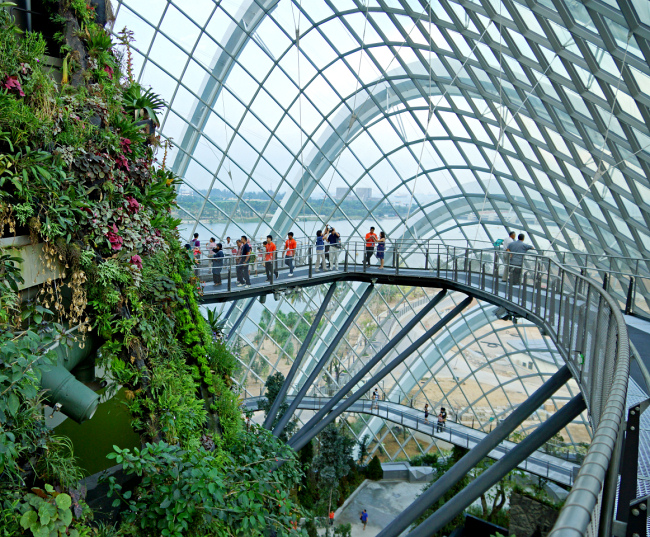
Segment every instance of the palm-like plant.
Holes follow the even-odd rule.
[[[144,90],[140,84],[134,83],[129,86],[123,93],[123,100],[124,108],[127,113],[132,113],[135,119],[152,119],[156,126],[161,125],[155,112],[167,106],[165,101],[150,89]]]

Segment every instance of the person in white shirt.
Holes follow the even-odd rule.
[[[514,231],[509,231],[508,235],[504,241],[502,247],[504,252],[502,255],[503,263],[504,267],[503,271],[502,280],[504,283],[507,279],[508,270],[507,268],[509,256],[506,252],[511,243],[515,242],[515,237],[516,235]]]

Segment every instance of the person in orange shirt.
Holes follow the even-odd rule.
[[[365,238],[366,244],[366,255],[365,262],[368,266],[370,264],[370,260],[373,254],[374,254],[375,244],[378,240],[374,227],[370,227],[370,232],[366,234]]]
[[[297,246],[297,241],[293,238],[294,236],[293,232],[289,232],[287,240],[285,242],[285,252],[284,254],[285,258],[284,262],[289,268],[289,277],[293,276],[294,268],[294,258]]]
[[[267,235],[267,239],[264,243],[266,252],[265,257],[265,269],[267,278],[266,281],[271,282],[272,280],[272,274],[274,273],[276,279],[278,278],[278,274],[277,267],[275,263],[275,259],[276,245],[273,243],[271,235]]]

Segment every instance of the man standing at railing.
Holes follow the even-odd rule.
[[[366,234],[365,239],[366,245],[365,243],[366,249],[366,265],[370,265],[370,259],[374,253],[375,245],[378,240],[374,227],[370,227],[370,231]]]
[[[276,245],[273,243],[271,235],[267,235],[267,239],[264,244],[266,252],[265,257],[265,269],[267,278],[266,281],[271,282],[273,273],[276,279],[278,278],[278,273],[277,266],[275,262],[276,249]]]
[[[222,285],[221,273],[223,266],[224,258],[224,254],[221,243],[217,243],[214,252],[214,256],[212,261],[212,265],[213,281],[216,287]]]
[[[285,250],[284,254],[285,258],[284,262],[289,268],[289,277],[293,276],[294,268],[294,258],[297,246],[297,241],[293,238],[294,236],[293,232],[289,232],[287,240],[285,242]]]
[[[513,285],[518,285],[520,282],[524,256],[526,252],[535,248],[528,244],[524,243],[525,235],[520,233],[517,241],[513,241],[506,250],[511,253],[510,262],[510,266],[511,280]]]
[[[241,236],[242,246],[242,251],[241,262],[243,266],[242,271],[242,275],[244,282],[244,286],[248,288],[251,286],[249,270],[249,262],[252,249],[251,245],[250,245],[246,236]]]
[[[507,252],[509,247],[515,240],[515,231],[509,231],[508,235],[504,241],[502,245],[504,253],[502,257],[504,265],[504,268],[502,277],[502,281],[507,281],[508,264],[508,260],[509,254],[505,252]]]

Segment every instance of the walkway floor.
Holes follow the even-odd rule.
[[[441,432],[437,432],[434,420],[424,421],[422,412],[404,405],[388,401],[379,401],[375,409],[371,400],[361,399],[351,405],[348,411],[373,415],[401,425],[455,445],[470,449],[477,445],[487,434],[461,424],[449,421]],[[572,485],[575,473],[579,465],[573,462],[565,460],[538,450],[520,464],[519,468],[535,475],[547,478],[554,482],[566,485]],[[331,399],[327,398],[304,397],[299,405],[299,409],[317,410],[323,407]],[[517,445],[513,442],[503,441],[487,455],[494,460],[498,460],[507,455]],[[257,409],[259,400],[264,397],[254,397],[244,399],[243,404],[249,409]],[[287,396],[287,402],[293,401],[293,396]]]
[[[411,504],[422,491],[424,484],[414,484],[402,481],[393,481],[384,480],[376,482],[368,480],[347,505],[340,512],[336,511],[335,525],[346,523],[352,524],[352,537],[374,537],[393,520],[402,513],[407,506]],[[365,508],[369,515],[368,522],[365,532],[359,519],[361,511]]]

